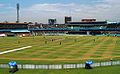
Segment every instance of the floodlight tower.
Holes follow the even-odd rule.
[[[20,7],[18,2],[17,5],[17,19],[16,23],[19,23],[19,9]]]

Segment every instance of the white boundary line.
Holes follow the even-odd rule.
[[[8,52],[13,52],[25,49],[33,47],[31,46],[27,46],[25,47],[19,48],[11,50],[0,52],[0,56],[2,54],[10,53]]]

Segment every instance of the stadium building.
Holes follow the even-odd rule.
[[[30,31],[28,29],[28,23],[11,23],[5,22],[7,23],[0,23],[0,36],[30,36]]]
[[[65,19],[69,19],[67,20],[69,21],[65,20],[65,24],[59,24],[53,23],[55,24],[50,24],[34,23],[35,24],[31,23],[7,23],[9,22],[4,23],[0,23],[0,36],[21,36],[19,37],[23,36],[21,37],[26,36],[33,36],[48,35],[74,35],[78,34],[76,35],[104,35],[109,36],[107,35],[115,36],[119,36],[120,34],[120,23],[113,22],[103,21],[96,21],[96,19],[83,19],[79,22],[75,22],[71,21],[71,17],[66,18],[65,16]]]
[[[120,23],[113,22],[115,23],[111,22],[110,23],[107,21],[96,21],[96,19],[83,19],[79,22],[69,22],[66,24],[68,29],[71,31],[68,31],[68,34],[73,34],[88,35],[115,35],[113,36],[118,35],[120,34],[119,30],[120,32]]]
[[[66,28],[65,24],[52,24],[54,25],[46,24],[29,24],[29,31],[31,31],[31,34],[35,36],[44,35],[63,35],[67,33],[68,31],[67,26]]]
[[[107,25],[107,21],[96,21],[96,19],[83,19],[79,22],[69,22],[66,24],[68,29],[72,30],[67,33],[70,34],[75,34],[88,35],[93,35],[105,33],[104,32],[99,30],[102,29],[106,29],[108,24]]]
[[[72,21],[72,17],[70,16],[65,16],[65,24],[71,21]]]

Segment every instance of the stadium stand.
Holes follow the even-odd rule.
[[[53,25],[38,23],[26,23],[28,22],[22,23],[7,23],[9,22],[4,23],[0,23],[0,34],[4,34],[6,36],[30,36],[35,35],[33,36],[40,35],[61,35],[72,34],[87,35],[109,35],[111,34],[112,36],[116,36],[120,34],[120,23],[114,23],[116,22],[112,23],[113,22],[109,23],[111,22],[108,23],[108,21],[96,21],[96,19],[91,19],[90,21],[88,18],[86,22],[86,19],[85,19],[79,22],[74,22],[68,21],[67,23],[63,24],[53,24]]]

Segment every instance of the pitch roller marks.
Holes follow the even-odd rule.
[[[0,52],[0,56],[2,54],[4,54],[17,51],[29,48],[33,47],[31,46],[27,46],[25,47],[19,48],[11,50],[7,50],[7,51]]]

